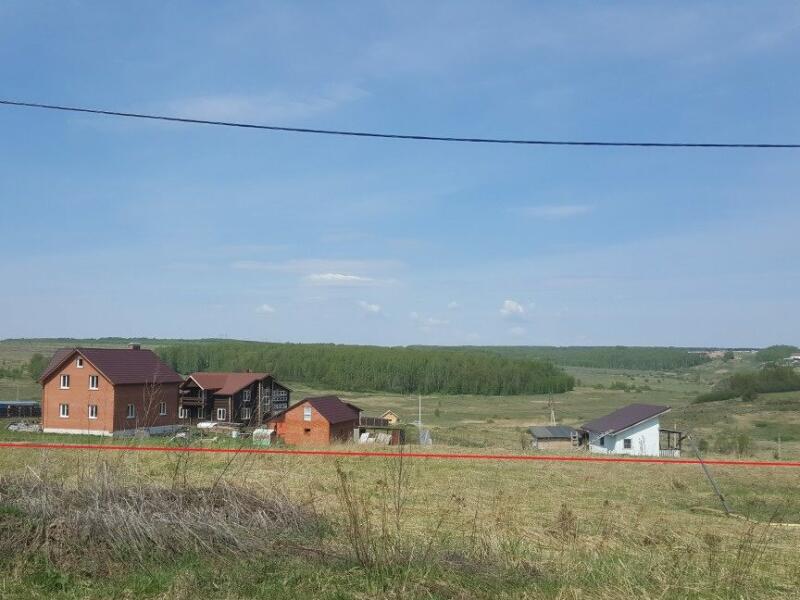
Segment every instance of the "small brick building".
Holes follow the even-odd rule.
[[[38,381],[42,384],[42,427],[44,432],[94,434],[99,435],[130,434],[137,430],[146,430],[152,433],[164,433],[176,428],[178,413],[178,387],[184,379],[150,351],[133,344],[127,349],[93,348],[66,348],[58,350]]]
[[[336,441],[349,441],[353,439],[353,432],[359,428],[361,409],[334,396],[324,396],[305,399],[269,419],[268,424],[275,431],[275,435],[289,445],[326,445]]]

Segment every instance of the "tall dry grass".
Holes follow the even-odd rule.
[[[494,594],[509,585],[526,586],[544,597],[580,597],[592,594],[638,597],[755,598],[790,594],[800,583],[800,568],[775,566],[790,554],[775,543],[776,528],[768,523],[750,523],[709,516],[695,531],[674,515],[650,510],[644,505],[600,501],[589,511],[568,488],[542,489],[541,494],[560,498],[533,521],[520,520],[532,498],[513,493],[506,476],[483,482],[480,490],[460,488],[451,481],[447,490],[431,489],[430,462],[422,464],[406,456],[369,461],[343,460],[326,464],[290,484],[310,463],[285,458],[256,463],[253,455],[200,456],[187,451],[156,459],[138,452],[112,459],[88,452],[80,462],[59,454],[42,455],[40,464],[0,477],[0,563],[43,556],[50,566],[66,573],[110,575],[121,569],[145,569],[156,560],[166,564],[188,554],[213,563],[220,560],[228,567],[281,558],[317,568],[350,570],[378,589],[392,590],[385,597],[478,596],[484,581],[492,581]],[[300,493],[308,481],[318,486]]]
[[[111,464],[99,462],[91,475],[84,473],[79,482],[30,469],[22,475],[0,476],[0,505],[6,508],[1,516],[0,554],[6,557],[42,554],[55,565],[101,571],[116,563],[136,564],[149,562],[155,557],[172,557],[186,553],[210,557],[255,554],[269,551],[282,541],[313,532],[323,526],[322,518],[309,507],[297,504],[276,488],[257,492],[222,480],[210,486],[169,486],[127,481],[127,477]]]

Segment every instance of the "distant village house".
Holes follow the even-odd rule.
[[[389,425],[396,425],[400,420],[399,416],[395,412],[391,410],[386,410],[381,416],[382,419],[386,420]]]

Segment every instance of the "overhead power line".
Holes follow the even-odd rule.
[[[7,100],[0,99],[0,105],[92,114],[150,120],[231,127],[283,132],[373,138],[426,141],[471,143],[546,146],[628,147],[671,148],[710,148],[714,149],[731,148],[756,149],[800,149],[800,143],[733,143],[685,142],[605,141],[496,138],[462,137],[388,133],[327,129],[307,128],[202,119],[129,112]]]

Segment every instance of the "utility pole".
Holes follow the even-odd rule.
[[[731,516],[731,511],[725,498],[703,460],[694,442],[693,438],[690,433],[687,437],[698,460],[715,493],[718,497],[727,516]]]
[[[421,429],[422,425],[421,410],[421,394],[418,394],[418,421],[417,423],[419,428]]]

